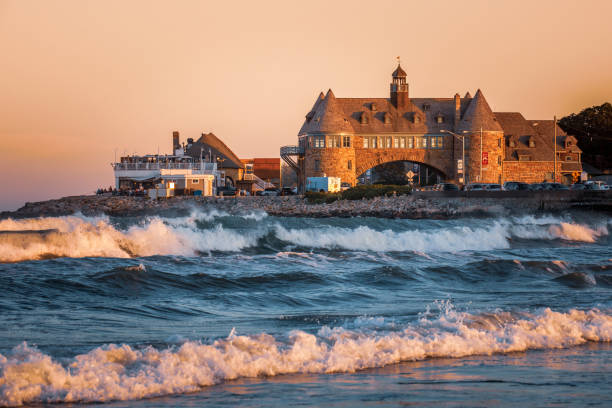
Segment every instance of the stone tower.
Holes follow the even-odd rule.
[[[469,182],[501,183],[502,165],[504,158],[503,130],[488,104],[480,88],[470,102],[458,126],[458,131],[466,136],[466,159],[467,177]]]
[[[305,141],[305,150],[304,165],[306,174],[310,176],[335,176],[352,185],[355,183],[355,171],[354,130],[332,91],[330,88],[323,99],[318,100],[307,118],[309,126],[308,137]]]
[[[409,92],[408,85],[406,81],[407,74],[401,67],[399,63],[396,69],[392,74],[392,82],[390,85],[390,98],[393,105],[399,110],[407,110],[410,103],[409,100]]]

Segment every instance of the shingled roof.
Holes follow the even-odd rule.
[[[212,133],[203,134],[191,147],[187,149],[186,154],[199,160],[201,154],[206,157],[209,153],[209,149],[213,156],[220,157],[223,161],[220,167],[225,168],[243,168],[244,166],[241,160],[216,136]]]
[[[506,141],[505,160],[518,160],[520,155],[527,155],[533,161],[550,161],[554,159],[553,145],[554,131],[554,121],[550,120],[526,120],[520,112],[495,112],[495,116],[503,129]],[[565,151],[565,140],[568,136],[557,124],[557,151]],[[535,147],[529,147],[529,140],[534,142]],[[512,141],[516,142],[514,147],[509,144]]]
[[[479,88],[475,95],[472,99],[459,124],[459,131],[476,131],[481,129],[485,131],[502,131],[502,129],[480,89]]]
[[[398,110],[388,98],[337,98],[328,92],[323,101],[317,100],[313,108],[314,114],[308,114],[298,134],[313,133],[339,133],[343,132],[360,134],[367,133],[380,133],[397,132],[418,133],[437,132],[441,129],[452,130],[454,125],[455,103],[453,98],[415,98],[411,99],[405,109]],[[465,112],[471,99],[460,98],[461,114]],[[435,117],[439,114],[443,115],[443,123],[437,123]],[[391,118],[390,123],[385,123],[385,113]],[[363,116],[367,117],[367,121],[361,121]]]

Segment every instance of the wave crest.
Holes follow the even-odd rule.
[[[365,328],[348,329],[323,327],[316,335],[294,330],[285,341],[264,333],[248,336],[236,335],[234,331],[226,338],[207,344],[189,340],[180,346],[161,350],[151,347],[136,349],[128,345],[106,345],[74,358],[63,366],[49,356],[23,343],[6,356],[0,355],[0,405],[12,406],[36,402],[97,402],[134,399],[197,391],[203,387],[242,377],[270,376],[293,373],[323,373],[348,372],[400,362],[440,357],[457,357],[574,346],[588,342],[610,342],[612,338],[612,315],[597,309],[587,311],[571,310],[565,313],[545,309],[534,315],[500,312],[478,315],[457,312],[447,305],[439,317],[431,321],[423,316],[419,322],[396,330],[379,332]]]

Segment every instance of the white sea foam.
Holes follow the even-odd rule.
[[[157,216],[144,218],[139,224],[122,230],[112,224],[108,217],[64,216],[17,220],[9,219],[0,221],[0,262],[13,262],[50,257],[122,257],[164,255],[177,255],[190,256],[213,251],[236,252],[248,247],[257,246],[259,239],[271,231],[281,240],[293,246],[360,251],[375,251],[381,253],[393,251],[410,251],[422,254],[430,253],[504,249],[510,247],[512,238],[547,240],[562,240],[592,243],[609,233],[607,225],[592,226],[576,223],[563,218],[526,216],[518,218],[492,220],[484,225],[482,220],[468,222],[470,226],[450,225],[446,227],[397,231],[389,229],[380,231],[364,225],[353,227],[288,228],[279,224],[263,223],[254,228],[246,229],[226,228],[214,219],[231,215],[215,210],[207,212],[194,211],[186,217],[164,218]],[[240,217],[261,221],[266,217],[264,213],[250,213]],[[213,226],[204,229],[197,223],[202,220],[213,222]],[[23,231],[21,235],[2,231]],[[37,230],[53,230],[42,233]]]
[[[454,358],[472,355],[486,355],[538,349],[570,347],[588,342],[612,342],[612,314],[595,309],[587,311],[571,310],[565,313],[545,309],[536,314],[500,312],[476,315],[456,312],[451,306],[435,319],[424,316],[416,323],[391,330],[379,331],[324,327],[315,335],[299,331],[290,332],[287,340],[281,340],[267,334],[245,336],[232,333],[228,337],[209,344],[190,341],[162,350],[151,347],[136,349],[128,345],[106,345],[76,357],[62,364],[25,343],[18,346],[6,355],[0,355],[0,404],[6,406],[40,402],[87,402],[138,399],[176,393],[194,392],[206,386],[241,377],[271,376],[290,373],[324,373],[347,372],[405,361],[413,361],[439,357]]]
[[[191,216],[175,219],[150,218],[140,225],[134,225],[125,230],[119,229],[112,225],[107,218],[91,218],[75,216],[16,220],[11,219],[0,221],[0,231],[23,231],[27,233],[22,234],[0,234],[0,262],[12,262],[49,257],[120,257],[163,255],[193,255],[199,252],[222,251],[238,251],[246,247],[255,245],[262,233],[257,231],[247,233],[225,228],[219,224],[211,229],[198,229]],[[47,233],[26,232],[33,230],[55,230]]]

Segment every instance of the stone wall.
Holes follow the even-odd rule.
[[[552,176],[554,165],[554,161],[504,161],[503,166],[503,181],[519,181],[529,183],[540,183],[546,181],[552,181]],[[560,162],[557,162],[557,181],[561,181],[560,166]]]
[[[355,185],[356,176],[355,173],[355,150],[352,148],[335,147],[333,148],[308,148],[304,161],[305,173],[306,177],[322,177],[326,176],[333,177],[340,177],[342,182],[348,183],[352,186]],[[317,170],[317,160],[319,164]]]
[[[468,168],[469,182],[502,183],[502,163],[504,156],[504,151],[503,134],[499,132],[488,132],[484,131],[482,135],[482,151],[481,148],[481,137],[480,132],[476,132],[469,134],[469,149],[466,149],[466,159]],[[488,154],[488,164],[482,164],[482,158],[481,151]]]

